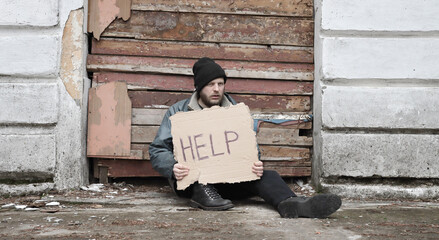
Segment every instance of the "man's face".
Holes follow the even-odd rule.
[[[199,102],[203,107],[211,107],[215,105],[220,105],[224,96],[225,85],[224,80],[223,78],[217,78],[208,83],[200,92],[199,95],[200,95]]]

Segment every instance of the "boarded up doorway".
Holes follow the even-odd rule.
[[[192,66],[197,59],[206,56],[215,59],[226,71],[229,78],[226,85],[226,90],[238,102],[244,102],[249,106],[258,127],[257,139],[261,150],[265,168],[277,170],[282,176],[311,176],[312,120],[312,100],[314,75],[313,52],[314,24],[312,0],[276,0],[270,1],[248,0],[220,0],[204,2],[188,0],[184,1],[161,0],[157,1],[133,0],[131,7],[131,16],[128,21],[116,20],[104,31],[99,40],[93,39],[91,43],[91,53],[88,57],[87,64],[88,71],[93,73],[93,86],[116,81],[123,81],[127,82],[128,95],[132,103],[131,152],[129,156],[100,156],[93,159],[95,170],[94,176],[125,177],[141,177],[158,175],[151,167],[147,150],[157,131],[163,116],[169,106],[190,96],[193,90]]]

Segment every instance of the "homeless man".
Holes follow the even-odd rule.
[[[154,141],[150,145],[149,152],[154,169],[170,180],[171,186],[178,196],[191,197],[190,206],[210,210],[225,210],[235,206],[228,198],[232,199],[255,196],[259,196],[276,209],[282,217],[293,218],[301,217],[324,218],[336,211],[341,205],[341,200],[337,195],[329,194],[323,194],[308,198],[296,196],[276,171],[263,170],[263,164],[260,160],[253,164],[252,171],[261,179],[253,181],[230,184],[211,184],[203,185],[196,182],[184,190],[176,190],[176,181],[182,180],[190,170],[185,166],[176,162],[174,158],[171,131],[171,123],[169,117],[180,111],[188,111],[199,110],[217,105],[222,107],[226,107],[237,103],[224,91],[227,78],[224,70],[210,58],[205,57],[198,60],[193,67],[195,91],[189,99],[180,101],[170,107],[165,115]]]

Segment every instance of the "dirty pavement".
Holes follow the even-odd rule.
[[[242,201],[235,201],[235,208],[221,212],[204,211],[188,207],[186,199],[176,198],[163,179],[150,179],[146,182],[131,184],[124,181],[104,185],[96,183],[78,190],[63,192],[49,192],[40,196],[2,197],[0,201],[0,239],[439,239],[439,203],[437,199],[429,202],[417,201],[389,201],[349,199],[343,199],[343,204],[340,210],[326,219],[283,219],[259,198],[254,198]],[[309,184],[299,180],[288,184],[292,189],[301,195],[311,195],[316,194]]]

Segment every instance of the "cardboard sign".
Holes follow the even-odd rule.
[[[242,103],[226,108],[217,106],[199,111],[183,112],[178,113],[170,117],[172,127],[171,132],[173,138],[174,154],[176,161],[190,168],[189,175],[182,180],[177,181],[177,189],[181,190],[186,188],[193,183],[197,181],[202,184],[215,183],[233,183],[260,179],[252,171],[253,164],[258,161],[258,153],[256,139],[256,135],[252,128],[253,121],[248,106]]]

